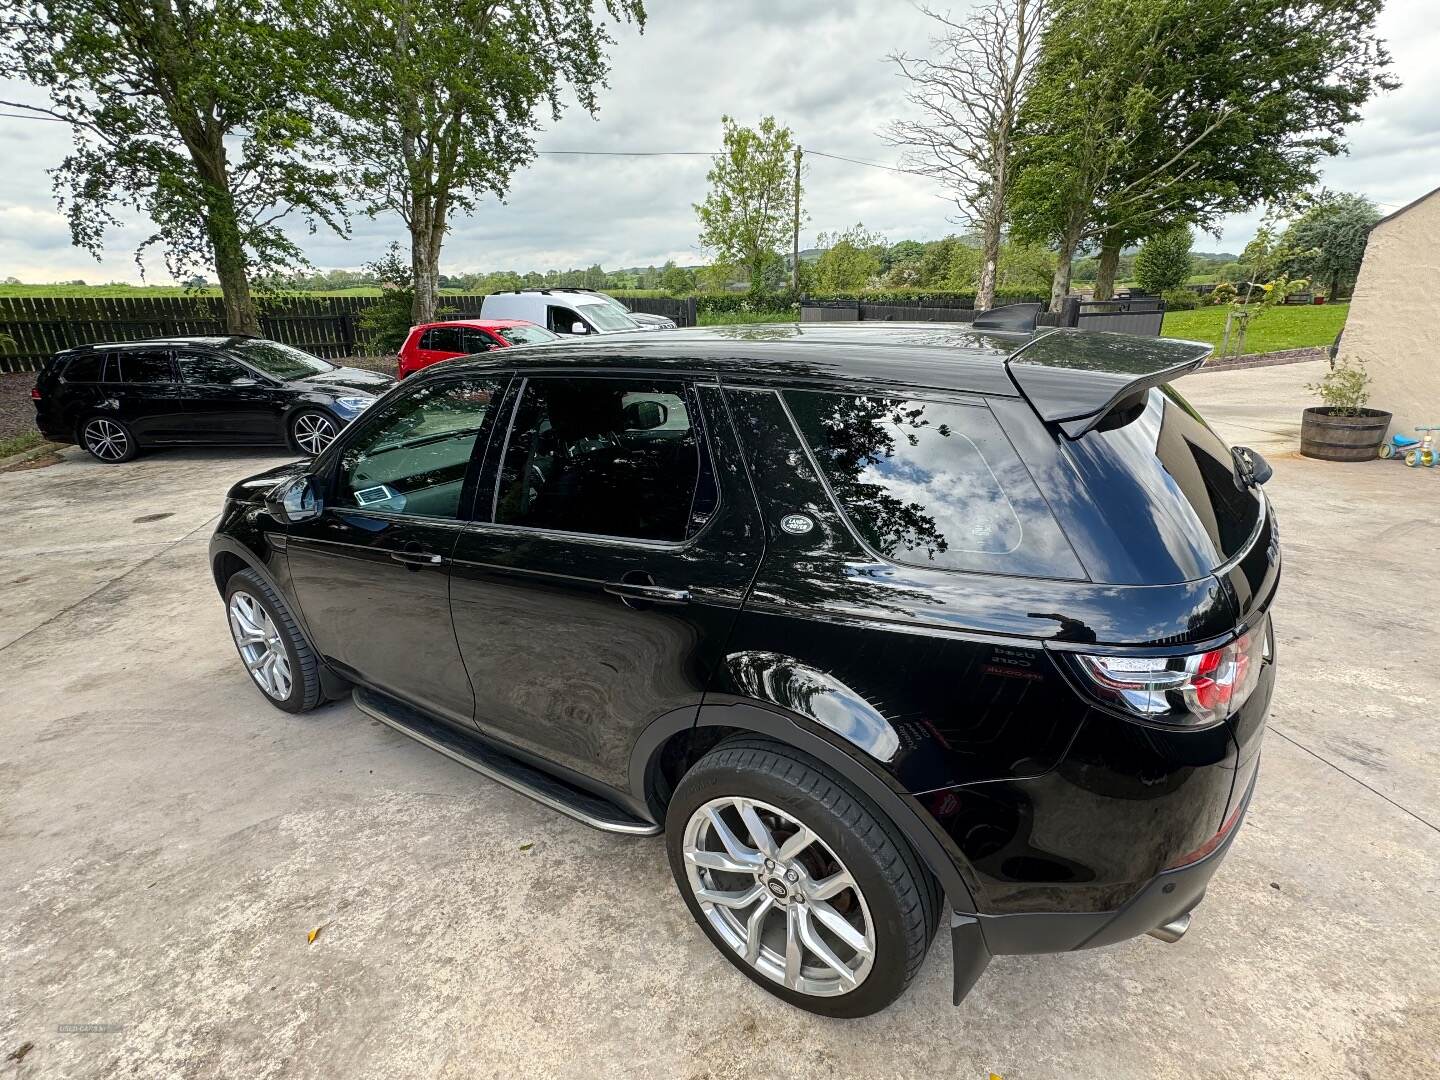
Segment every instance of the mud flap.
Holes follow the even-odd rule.
[[[978,918],[952,912],[951,927],[953,959],[953,1004],[958,1006],[974,986],[984,972],[991,959],[991,954],[984,938]]]

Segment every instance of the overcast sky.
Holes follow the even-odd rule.
[[[725,4],[649,0],[650,18],[643,36],[630,27],[617,29],[609,91],[602,92],[596,120],[575,109],[539,137],[540,149],[711,151],[718,146],[723,112],[749,124],[768,112],[790,126],[806,149],[891,164],[897,155],[876,133],[888,119],[905,113],[904,85],[884,56],[891,51],[925,52],[932,27],[928,19],[900,0],[731,0]],[[514,178],[509,202],[485,201],[473,215],[455,217],[442,256],[443,272],[662,264],[669,257],[682,264],[702,262],[692,204],[703,199],[708,159],[701,157],[612,158],[544,156]],[[1404,87],[1371,102],[1350,135],[1351,153],[1326,165],[1325,185],[1367,194],[1387,212],[1440,185],[1440,19],[1435,18],[1435,0],[1391,0],[1380,24]],[[102,263],[71,247],[67,225],[56,211],[47,170],[60,162],[70,142],[61,124],[0,117],[0,276],[38,282],[69,279],[139,281],[132,250],[151,230],[135,217],[109,235]],[[816,234],[860,222],[892,239],[933,239],[956,230],[946,219],[952,208],[921,178],[810,156],[801,246],[812,246]],[[406,234],[398,218],[355,218],[350,239],[295,230],[311,262],[322,268],[357,267]],[[1226,220],[1221,238],[1197,237],[1196,249],[1238,252],[1254,233],[1259,213]],[[35,89],[0,79],[0,98],[44,103]],[[147,281],[169,281],[158,255],[147,262]]]

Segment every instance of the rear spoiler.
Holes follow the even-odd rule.
[[[1057,330],[1034,339],[1007,358],[1006,367],[1013,382],[1043,420],[1058,425],[1068,437],[1077,438],[1092,430],[1120,403],[1142,391],[1160,385],[1199,368],[1212,351],[1210,343],[1087,331]]]

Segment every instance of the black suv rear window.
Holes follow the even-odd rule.
[[[63,369],[63,377],[66,382],[102,382],[106,358],[104,353],[80,353],[70,359]]]
[[[785,401],[846,514],[869,547],[897,563],[955,570],[975,570],[1027,576],[1075,578],[1084,576],[1076,558],[1030,476],[988,409],[981,405],[894,397],[786,390]]]

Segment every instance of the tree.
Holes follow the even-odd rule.
[[[1280,240],[1281,247],[1292,254],[1284,260],[1287,273],[1328,282],[1328,295],[1333,299],[1352,286],[1361,266],[1370,229],[1382,216],[1373,202],[1360,194],[1320,192],[1311,207],[1287,227]]]
[[[1391,58],[1373,31],[1382,0],[1054,0],[1054,15],[1045,35],[1032,89],[1021,111],[1019,170],[1013,206],[1014,230],[1026,239],[1051,243],[1057,251],[1051,306],[1068,293],[1070,261],[1082,242],[1100,239],[1102,269],[1128,243],[1171,221],[1206,227],[1219,215],[1278,201],[1313,184],[1320,161],[1344,150],[1343,132],[1372,94],[1397,84],[1384,70]]]
[[[397,351],[404,342],[410,330],[413,295],[410,268],[402,257],[398,242],[392,242],[380,258],[363,267],[377,279],[382,291],[379,300],[360,311],[359,326],[371,336],[370,344],[374,348],[386,353]]]
[[[1137,282],[1146,293],[1157,295],[1176,288],[1184,283],[1191,274],[1193,261],[1190,253],[1194,237],[1187,225],[1176,225],[1160,231],[1143,244],[1135,259],[1134,268]]]
[[[271,0],[7,0],[0,11],[0,68],[44,90],[52,100],[50,109],[6,101],[0,104],[65,121],[74,135],[73,150],[53,173],[60,206],[67,214],[73,241],[99,258],[107,230],[120,223],[116,206],[127,206],[146,216],[156,227],[135,256],[158,244],[170,274],[179,280],[214,267],[223,296],[227,328],[236,334],[260,332],[250,279],[305,262],[299,249],[278,225],[290,213],[345,231],[335,177],[318,153],[307,103],[315,68],[313,55],[297,45],[297,25]]]
[[[921,9],[944,29],[930,42],[936,57],[926,60],[895,53],[890,57],[911,87],[907,96],[921,118],[893,121],[884,132],[892,144],[905,148],[904,164],[912,171],[937,179],[946,186],[964,222],[979,230],[981,255],[976,308],[992,307],[999,259],[1014,171],[1017,127],[1021,106],[1030,88],[1049,0],[989,0],[959,22],[928,8]]]
[[[791,232],[796,180],[793,171],[794,141],[789,127],[780,127],[772,116],[763,117],[757,129],[741,127],[728,115],[723,117],[723,151],[713,159],[707,178],[711,188],[703,203],[694,205],[701,224],[700,245],[715,254],[717,262],[736,265],[748,276],[752,291],[764,290]]]
[[[825,249],[816,264],[816,288],[827,293],[860,290],[882,272],[882,258],[888,244],[883,236],[865,231],[863,224],[858,224],[840,233],[819,235],[818,245]]]
[[[686,268],[678,267],[673,260],[668,260],[661,269],[658,276],[658,287],[671,296],[684,296],[694,291],[696,287],[696,275],[694,271]]]
[[[440,252],[453,211],[470,211],[484,194],[505,197],[515,170],[531,161],[542,108],[558,121],[565,84],[585,111],[594,116],[607,72],[608,20],[645,22],[642,0],[604,0],[603,5],[574,5],[557,0],[325,0],[289,0],[306,12],[308,25],[325,28],[315,43],[329,74],[321,90],[331,110],[329,129],[352,189],[368,213],[396,212],[410,230],[415,322],[431,321],[435,314]]]

